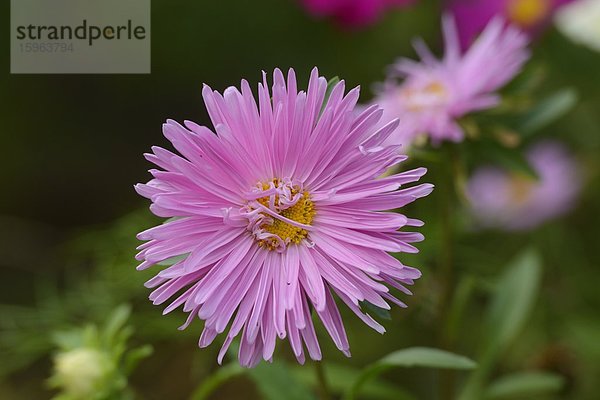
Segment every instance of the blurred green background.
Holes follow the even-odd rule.
[[[133,192],[134,183],[147,181],[149,165],[141,155],[153,145],[168,146],[159,129],[166,118],[209,123],[201,99],[201,86],[204,81],[219,91],[243,78],[256,83],[262,70],[295,67],[302,88],[312,67],[318,66],[322,75],[344,77],[350,86],[361,85],[363,102],[371,98],[370,84],[384,79],[384,68],[400,55],[415,57],[409,40],[420,35],[439,53],[441,2],[424,0],[409,9],[390,12],[377,25],[358,31],[345,31],[326,21],[313,19],[293,0],[227,1],[188,1],[152,2],[152,74],[146,75],[9,75],[8,28],[0,32],[5,51],[1,52],[0,105],[2,164],[0,171],[0,266],[2,270],[0,297],[0,399],[44,399],[53,396],[45,381],[51,373],[52,332],[88,323],[103,323],[108,313],[122,302],[132,304],[133,344],[152,343],[155,353],[143,361],[129,380],[134,392],[142,399],[186,399],[217,367],[218,345],[200,351],[196,346],[201,324],[197,321],[183,333],[175,330],[186,318],[180,311],[166,317],[146,300],[148,292],[142,284],[153,272],[135,272],[135,233],[158,222],[146,211],[147,203]],[[353,356],[347,360],[322,333],[321,339],[329,385],[345,387],[358,370],[395,350],[412,346],[451,347],[455,352],[479,360],[488,332],[484,325],[497,279],[516,255],[533,246],[541,255],[540,285],[523,289],[534,297],[512,341],[495,358],[488,380],[521,370],[551,371],[561,376],[561,390],[538,398],[596,399],[600,374],[600,291],[596,288],[600,279],[598,240],[600,236],[600,54],[574,44],[551,28],[533,47],[532,63],[538,66],[544,84],[537,90],[541,96],[565,87],[575,88],[580,98],[576,107],[541,133],[565,142],[586,168],[586,184],[576,211],[529,233],[469,232],[454,238],[455,267],[451,285],[466,298],[453,327],[439,323],[450,310],[441,293],[446,277],[439,274],[441,191],[437,190],[406,212],[427,222],[420,255],[400,258],[424,271],[405,310],[393,309],[383,337],[368,329],[343,309]],[[387,371],[380,382],[404,388],[420,399],[437,398],[448,373],[419,368]],[[233,378],[212,394],[214,399],[253,399],[266,397],[260,383],[274,371],[262,370]],[[444,166],[416,159],[410,164],[430,167],[427,181],[437,184],[444,175]],[[301,382],[314,383],[311,364],[299,369],[290,363],[291,374]],[[291,360],[289,347],[280,341],[275,358]],[[9,1],[0,4],[2,26],[9,26]],[[460,386],[468,377],[466,372],[455,372],[452,381]],[[462,217],[457,206],[456,223],[460,226]]]

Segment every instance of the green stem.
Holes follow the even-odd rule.
[[[331,400],[332,398],[331,394],[324,369],[323,365],[323,361],[314,362],[315,370],[316,375],[317,379],[319,393],[321,400]]]
[[[442,288],[440,302],[440,321],[443,321],[447,315],[448,308],[451,302],[454,285],[454,223],[453,219],[455,203],[455,196],[456,190],[455,186],[456,178],[455,158],[454,149],[451,145],[447,145],[444,150],[445,155],[443,169],[445,172],[441,187],[440,221],[441,225],[441,248],[439,262],[439,277],[441,281]],[[450,345],[444,331],[440,329],[440,344],[444,346]]]
[[[212,393],[229,380],[235,377],[246,373],[248,369],[241,367],[236,361],[220,368],[208,377],[202,381],[194,391],[190,397],[190,400],[206,400]]]
[[[451,338],[446,329],[450,308],[452,302],[455,283],[454,262],[454,223],[453,216],[455,211],[456,197],[456,184],[459,172],[456,150],[452,144],[447,144],[444,149],[444,163],[441,168],[445,171],[441,184],[441,199],[440,210],[441,238],[439,264],[439,278],[442,286],[439,307],[439,346],[451,352],[453,345]],[[440,380],[440,398],[447,400],[453,400],[455,391],[455,373],[451,371],[443,371]]]

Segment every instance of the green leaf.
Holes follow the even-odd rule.
[[[190,253],[185,253],[187,254],[184,254],[168,258],[158,263],[158,265],[165,266],[169,266],[174,265],[174,264],[187,258],[189,254]]]
[[[507,170],[523,174],[526,176],[536,180],[539,178],[537,173],[519,150],[511,148],[507,148],[497,144],[495,145],[491,145],[485,146],[485,150],[491,159]]]
[[[218,369],[201,383],[195,390],[189,400],[205,400],[219,387],[229,380],[242,374],[248,371],[248,370],[242,367],[236,362],[233,362]]]
[[[578,98],[576,91],[569,88],[561,90],[541,101],[531,110],[522,116],[518,122],[517,129],[524,136],[529,136],[557,120],[571,110],[576,105]]]
[[[459,330],[462,324],[464,314],[475,287],[475,281],[474,277],[470,275],[462,277],[456,287],[446,322],[445,326],[447,339],[448,338],[449,342],[454,342],[459,333]]]
[[[497,351],[501,351],[514,340],[529,318],[539,291],[542,273],[541,259],[538,253],[532,250],[527,250],[516,258],[508,267],[497,285],[496,294],[488,312],[487,334],[483,337],[487,338],[487,347]]]
[[[461,400],[480,400],[483,388],[497,360],[502,353],[514,340],[529,319],[538,295],[542,275],[541,258],[536,251],[529,249],[520,254],[506,269],[496,285],[494,297],[487,313],[488,318],[486,322],[484,331],[481,337],[485,339],[479,361],[479,368],[468,380],[459,398]]]
[[[71,330],[67,331],[57,331],[52,334],[52,340],[56,346],[63,350],[70,350],[79,347],[84,346],[85,344],[83,339],[81,330]]]
[[[352,387],[346,395],[347,400],[353,399],[358,395],[362,387],[367,381],[380,374],[392,368],[401,367],[409,368],[414,367],[466,370],[470,370],[476,368],[476,363],[467,357],[459,355],[443,350],[433,348],[421,347],[406,348],[408,349],[399,350],[389,354],[380,360],[364,369],[360,376],[356,379]]]
[[[125,325],[131,313],[131,306],[123,304],[117,307],[108,318],[107,322],[103,331],[103,336],[109,346],[114,345],[119,338],[117,337],[119,332]]]
[[[489,386],[485,393],[485,399],[490,400],[500,400],[520,398],[521,399],[529,399],[533,396],[556,394],[564,387],[565,379],[561,375],[545,372],[521,372],[501,377]]]
[[[319,113],[320,116],[324,111],[334,87],[340,82],[339,76],[335,76],[328,81],[326,90],[324,98],[321,109]]]
[[[314,400],[315,398],[310,390],[298,382],[284,363],[279,362],[275,364],[262,363],[252,369],[248,370],[248,374],[256,384],[258,389],[262,393],[264,400],[279,400],[283,399],[290,400]]]
[[[348,392],[352,387],[353,382],[358,378],[361,373],[358,369],[343,365],[331,363],[327,363],[323,365],[325,376],[331,390],[334,394],[338,394]],[[368,398],[373,398],[381,400],[415,400],[417,399],[402,388],[380,379],[373,379],[365,384],[362,388],[361,395]],[[313,369],[302,366],[292,368],[292,372],[299,382],[316,389],[319,384],[315,373]]]
[[[537,89],[543,82],[547,76],[547,66],[533,63],[528,63],[520,73],[502,90],[507,93],[529,93]]]
[[[149,356],[153,353],[153,347],[150,345],[146,345],[139,347],[132,350],[128,351],[125,357],[124,364],[124,371],[126,375],[129,375],[137,366],[140,361],[145,358]]]
[[[419,367],[468,370],[476,367],[476,363],[470,359],[464,356],[455,354],[447,351],[433,348],[421,347],[406,348],[408,349],[399,350],[389,354],[380,360],[377,364],[389,367]]]
[[[363,308],[365,312],[373,317],[375,317],[386,320],[392,320],[391,316],[390,311],[377,306],[367,301],[363,301],[359,303],[362,310]]]

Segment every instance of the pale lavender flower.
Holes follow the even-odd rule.
[[[499,103],[500,97],[496,92],[516,75],[529,56],[526,37],[516,29],[504,26],[503,20],[495,19],[488,25],[478,40],[465,53],[461,52],[455,24],[451,17],[446,16],[443,21],[443,27],[445,43],[445,56],[441,60],[436,58],[421,39],[415,42],[415,47],[422,60],[418,62],[403,58],[391,67],[389,79],[380,89],[373,102],[380,105],[384,110],[382,124],[399,117],[400,125],[386,143],[403,144],[408,145],[420,134],[427,134],[434,144],[445,140],[454,141],[462,141],[464,132],[457,122],[459,118],[469,113],[494,107]],[[398,77],[403,78],[401,83],[396,82]]]
[[[357,87],[346,94],[343,80],[335,86],[325,106],[326,80],[314,69],[306,92],[297,90],[294,70],[290,70],[286,80],[280,70],[275,69],[272,91],[268,88],[265,74],[258,88],[258,103],[245,80],[241,82],[241,91],[233,87],[227,88],[222,95],[205,85],[203,97],[215,130],[186,121],[183,126],[171,120],[163,125],[163,132],[181,155],[156,147],[145,157],[160,168],[151,170],[154,180],[135,186],[138,192],[152,201],[151,210],[158,216],[175,219],[138,234],[143,243],[136,258],[142,262],[138,269],[150,268],[170,258],[185,255],[145,284],[154,289],[149,298],[157,305],[175,298],[165,309],[166,314],[181,306],[190,314],[182,329],[197,318],[204,321],[199,347],[207,346],[220,334],[227,331],[218,359],[222,360],[233,339],[240,336],[239,361],[243,366],[254,366],[262,359],[271,361],[277,339],[287,338],[298,361],[305,362],[305,349],[312,359],[320,360],[321,354],[312,319],[313,309],[338,348],[349,357],[349,345],[336,302],[336,297],[369,326],[383,334],[384,328],[360,308],[364,301],[388,310],[390,302],[406,306],[388,291],[390,287],[410,294],[406,286],[421,276],[418,270],[404,265],[387,252],[417,252],[410,243],[422,240],[422,234],[399,229],[421,226],[422,222],[388,210],[399,208],[431,192],[432,185],[404,186],[418,180],[426,171],[422,168],[380,178],[385,171],[406,159],[397,147],[382,144],[398,124],[394,121],[379,130],[373,128],[383,112],[374,105],[357,116],[354,110],[360,92]]]
[[[581,187],[581,176],[577,165],[563,146],[555,142],[542,142],[531,148],[527,155],[528,160],[538,175],[538,180],[520,173],[511,172],[495,167],[483,167],[476,171],[468,182],[467,195],[473,215],[479,227],[497,228],[509,230],[526,230],[534,228],[548,220],[564,214],[572,208],[574,204]]]

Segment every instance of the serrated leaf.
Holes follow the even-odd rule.
[[[534,396],[554,394],[558,393],[564,387],[565,379],[560,375],[547,372],[522,372],[504,376],[491,384],[486,391],[485,395],[485,399],[490,400],[527,399],[531,398]]]

